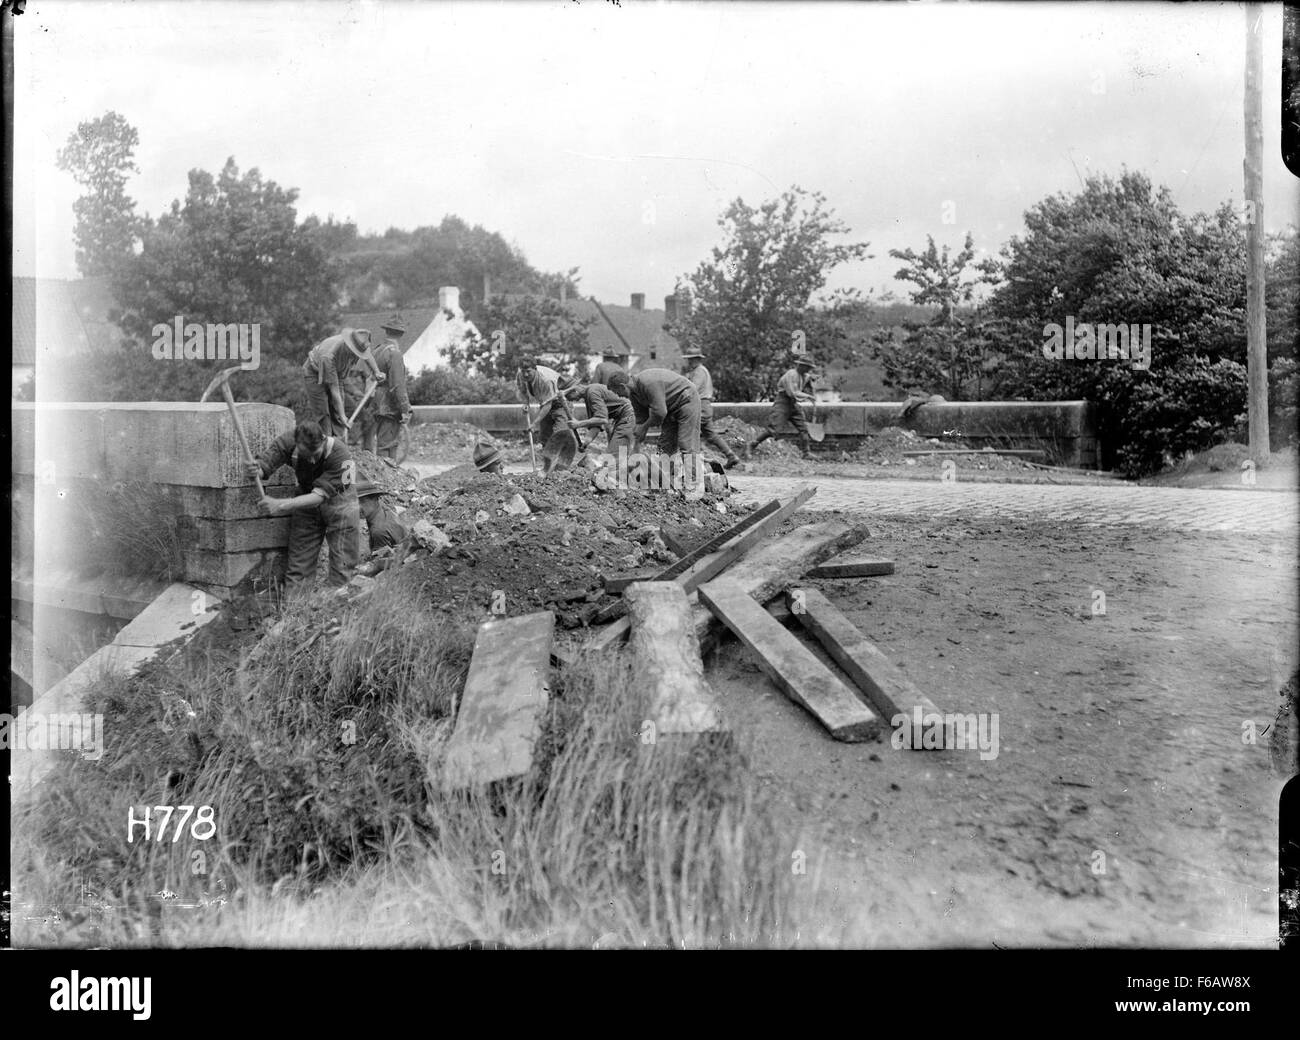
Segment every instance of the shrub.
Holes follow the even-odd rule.
[[[1129,476],[1140,476],[1155,472],[1186,453],[1203,451],[1228,438],[1239,429],[1239,418],[1246,408],[1246,367],[1225,358],[1211,363],[1204,357],[1182,358],[1174,365],[1149,373],[1147,379],[1124,384],[1124,393],[1107,401],[1108,425],[1114,433],[1119,467]]]
[[[426,369],[408,383],[408,392],[412,405],[458,405],[504,403],[511,403],[516,400],[514,383],[509,380],[469,374],[446,367]]]

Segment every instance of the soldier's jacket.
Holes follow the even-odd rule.
[[[386,379],[376,390],[373,398],[376,408],[376,414],[383,416],[400,416],[411,410],[407,389],[407,374],[401,349],[397,343],[388,339],[373,351],[378,370],[385,375]]]
[[[638,423],[644,423],[648,420],[653,425],[660,425],[669,412],[686,406],[698,400],[698,393],[693,383],[684,376],[666,369],[653,368],[635,374],[629,381],[629,395]]]

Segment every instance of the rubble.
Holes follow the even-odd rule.
[[[488,616],[497,593],[498,611],[510,617],[552,607],[564,628],[581,624],[581,616],[567,605],[585,598],[605,601],[605,577],[652,565],[666,566],[676,560],[659,535],[663,525],[689,526],[702,541],[727,528],[748,510],[734,506],[726,516],[716,510],[723,503],[710,493],[693,502],[674,491],[597,491],[587,470],[576,469],[543,476],[481,473],[469,465],[417,481],[409,492],[395,494],[392,502],[408,506],[402,518],[414,531],[402,575],[419,583],[427,605],[473,621]]]

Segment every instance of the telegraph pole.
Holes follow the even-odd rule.
[[[1246,6],[1246,51],[1244,113],[1245,136],[1244,185],[1246,218],[1247,266],[1248,428],[1250,454],[1257,467],[1266,464],[1269,453],[1269,434],[1265,299],[1262,154],[1262,5],[1249,2]]]

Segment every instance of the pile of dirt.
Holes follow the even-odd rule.
[[[412,452],[429,453],[468,453],[476,441],[483,439],[495,444],[495,440],[486,430],[471,424],[455,422],[423,422],[410,424],[410,444]]]
[[[369,480],[385,491],[392,493],[412,492],[419,478],[415,471],[402,468],[390,460],[362,448],[352,447],[351,452],[356,468],[358,481]]]
[[[753,507],[737,507],[712,494],[691,502],[678,492],[598,491],[585,470],[574,470],[549,476],[485,474],[463,467],[420,482],[401,519],[413,530],[414,549],[401,568],[403,581],[414,579],[421,586],[422,600],[463,620],[482,620],[494,611],[510,616],[552,608],[566,627],[576,627],[604,601],[603,579],[643,568],[664,568],[676,560],[658,535],[663,524],[698,526],[703,540],[739,521]]]
[[[484,441],[500,449],[506,463],[529,461],[529,451],[526,436],[496,437],[475,425],[463,423],[427,422],[411,424],[409,430],[410,442],[408,460],[415,459],[425,463],[451,463],[456,464],[470,460],[475,442]]]
[[[999,470],[1026,470],[1031,468],[1020,457],[997,454],[993,451],[982,451],[977,455],[966,454],[910,456],[904,453],[915,451],[941,451],[945,449],[956,451],[968,451],[972,446],[956,440],[923,437],[912,430],[898,427],[886,427],[865,438],[851,457],[852,461],[869,465],[918,467],[932,469],[942,468],[946,460],[951,460],[960,469]]]

